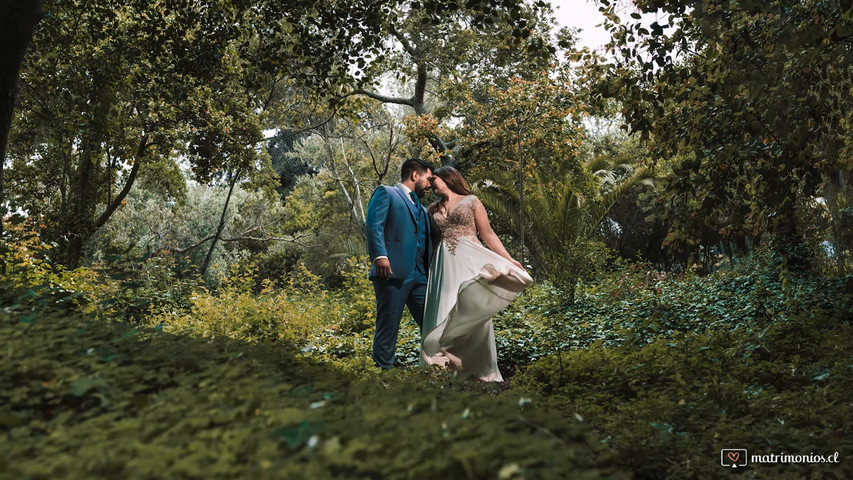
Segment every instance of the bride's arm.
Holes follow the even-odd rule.
[[[473,201],[474,205],[474,215],[476,226],[481,238],[488,248],[503,257],[507,259],[519,268],[524,269],[522,265],[511,257],[508,253],[500,240],[491,227],[486,210],[478,198],[474,197]]]

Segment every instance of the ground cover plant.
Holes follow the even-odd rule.
[[[731,474],[718,464],[721,448],[747,448],[752,453],[846,454],[851,448],[849,419],[853,413],[850,391],[851,301],[848,279],[795,278],[783,289],[777,272],[757,260],[722,269],[711,276],[649,281],[645,271],[621,274],[586,290],[572,306],[547,283],[535,285],[495,319],[501,367],[509,381],[499,387],[417,367],[417,331],[411,322],[404,323],[398,347],[402,368],[389,373],[375,372],[370,362],[369,290],[365,290],[364,265],[354,262],[342,272],[345,287],[328,291],[307,270],[288,287],[249,294],[246,276],[237,275],[221,292],[195,292],[190,310],[179,314],[161,313],[142,323],[115,322],[87,306],[61,301],[72,292],[47,293],[19,288],[4,297],[3,336],[6,341],[0,416],[8,478],[74,477],[82,470],[94,477],[160,478],[239,477],[287,478],[299,470],[321,478],[420,478],[441,475],[489,478],[581,478],[719,478]],[[749,476],[781,478],[846,478],[843,464],[752,465]]]
[[[564,478],[567,473],[578,478],[630,478],[627,472],[610,466],[599,440],[574,418],[565,418],[495,386],[461,381],[448,375],[429,371],[354,375],[349,370],[301,356],[290,342],[258,343],[168,333],[159,328],[132,327],[124,323],[108,324],[62,310],[18,308],[6,303],[0,326],[5,344],[0,402],[1,478],[436,478]]]

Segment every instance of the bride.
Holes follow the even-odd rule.
[[[464,374],[476,376],[485,381],[503,381],[497,363],[497,356],[492,316],[510,304],[519,293],[532,283],[532,279],[518,262],[510,256],[490,226],[486,211],[479,199],[471,193],[461,174],[453,167],[439,167],[430,179],[433,192],[442,199],[429,207],[430,216],[441,233],[441,240],[429,270],[423,325],[422,356],[425,363],[451,366]],[[478,233],[488,248],[483,247],[477,237]]]

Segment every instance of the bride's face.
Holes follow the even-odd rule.
[[[445,182],[440,177],[436,176],[431,176],[431,188],[435,194],[443,197],[447,197],[450,191]]]

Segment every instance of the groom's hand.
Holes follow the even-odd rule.
[[[375,260],[375,270],[377,275],[381,277],[386,279],[390,277],[392,273],[390,262],[387,258],[380,258]]]

